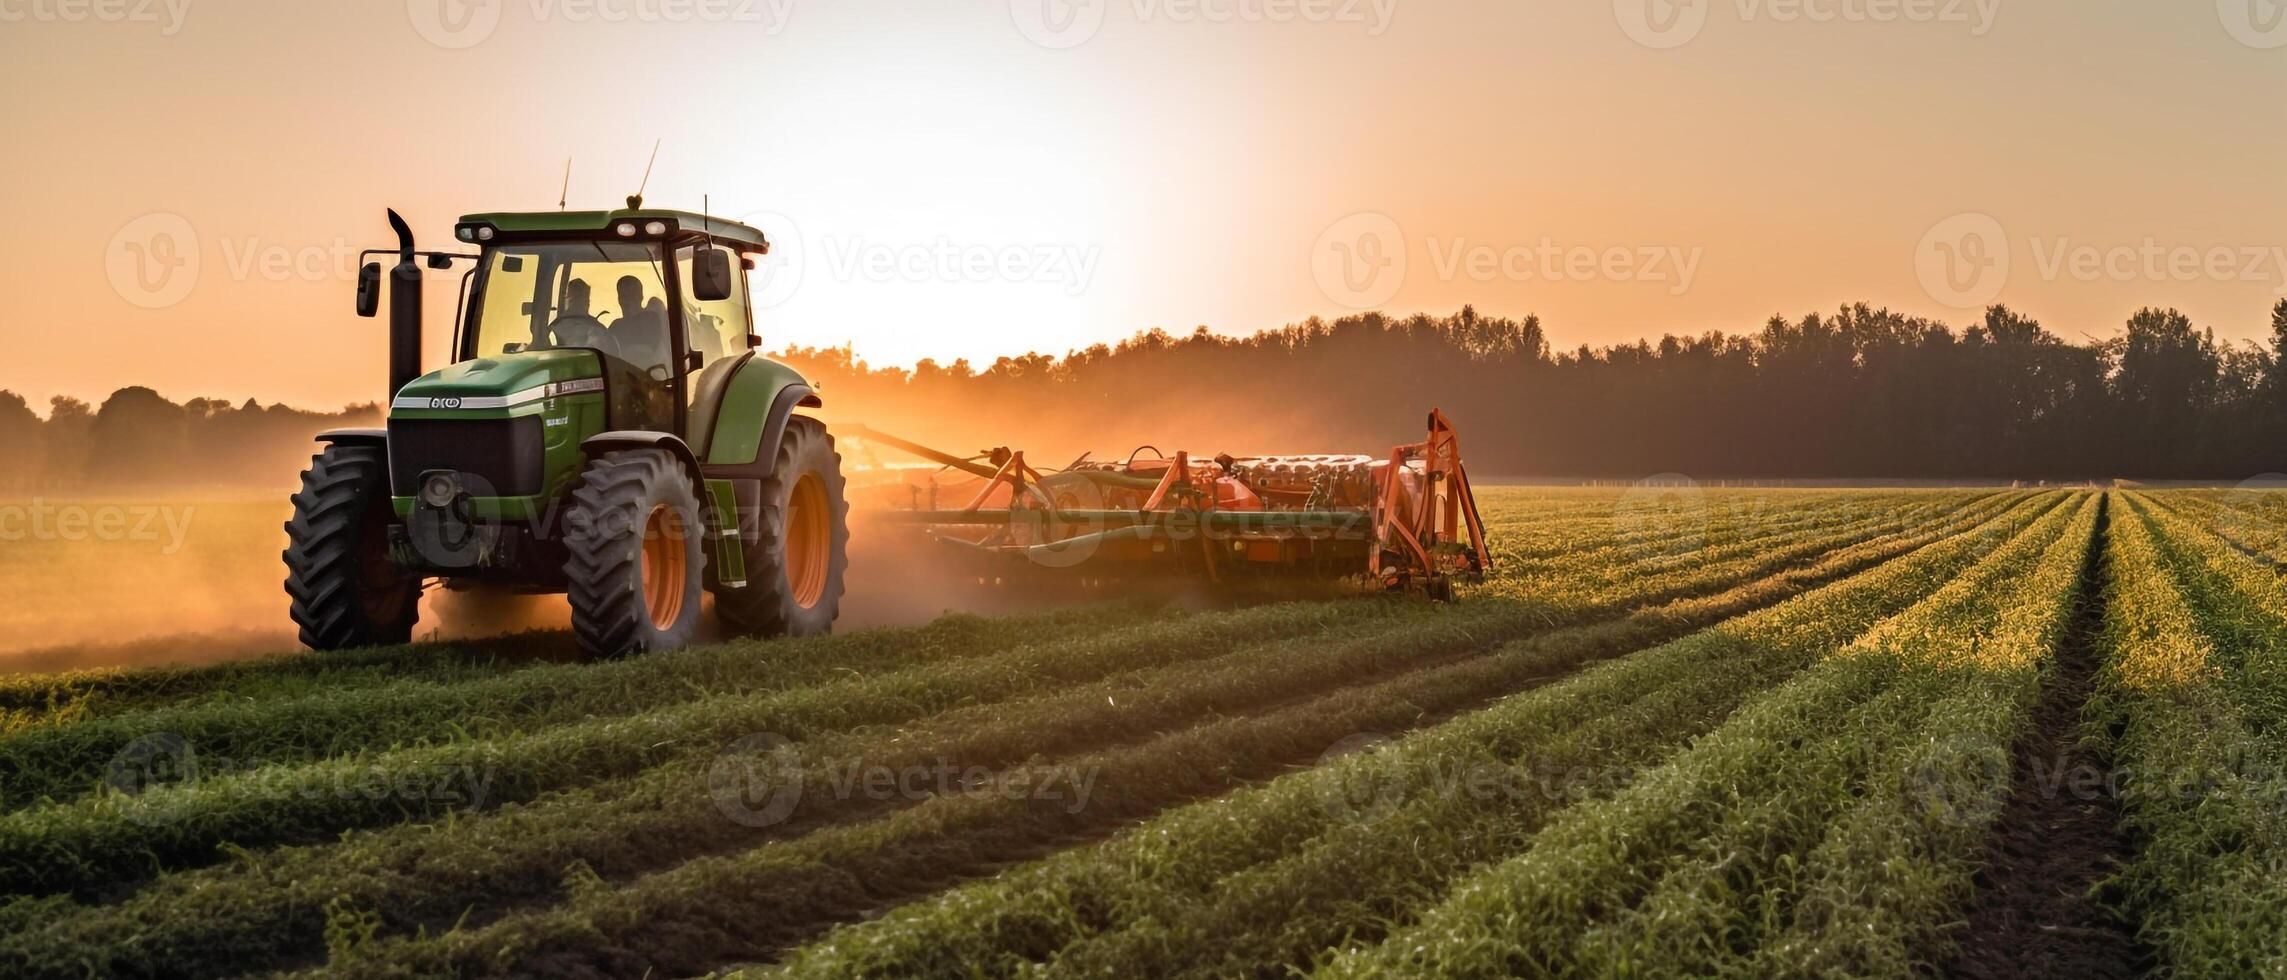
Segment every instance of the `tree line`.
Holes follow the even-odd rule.
[[[1469,308],[1445,317],[1368,314],[1298,324],[1245,337],[1153,331],[1057,357],[1003,357],[985,367],[924,361],[912,369],[869,367],[848,349],[794,349],[783,356],[821,382],[830,406],[899,434],[963,451],[1004,443],[1103,453],[1164,439],[1203,452],[1373,451],[1420,438],[1424,411],[1438,406],[1457,422],[1472,471],[1481,475],[1633,478],[1672,471],[1696,478],[2141,479],[2238,480],[2287,468],[2287,300],[2272,310],[2268,344],[2224,342],[2174,309],[2141,309],[2113,339],[2074,344],[2002,305],[1965,328],[1861,304],[1793,319],[1775,316],[1754,333],[1709,333],[1555,352],[1539,319],[1486,317]]]
[[[1123,455],[1141,447],[1239,453],[1374,452],[1420,438],[1425,411],[1440,407],[1457,422],[1472,472],[1488,476],[1632,478],[1671,471],[1696,478],[1989,479],[2242,479],[2287,468],[2287,300],[2272,309],[2268,343],[2227,343],[2174,309],[2141,309],[2113,339],[2073,343],[2001,305],[1964,328],[1861,304],[1793,319],[1775,316],[1753,333],[1707,333],[1556,352],[1538,318],[1483,317],[1470,307],[1448,316],[1367,314],[1295,324],[1245,337],[1153,330],[1055,357],[1032,352],[982,366],[924,360],[912,368],[870,366],[848,348],[793,348],[777,353],[821,386],[831,423],[858,422],[964,454],[1004,444],[1030,451],[1034,466],[1056,466],[1078,454]],[[148,388],[124,387],[97,405],[55,397],[43,418],[20,396],[0,390],[0,491],[173,482],[290,485],[321,428],[378,424],[379,407],[361,404],[330,413],[200,398],[177,405]],[[862,438],[844,448],[867,462]]]
[[[179,484],[290,486],[313,450],[311,436],[327,428],[379,425],[378,405],[356,405],[334,413],[311,412],[286,406],[196,398],[178,405],[145,386],[118,389],[98,406],[67,396],[53,397],[44,419],[18,394],[0,389],[0,491],[15,492]]]

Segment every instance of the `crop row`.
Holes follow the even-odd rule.
[[[2257,721],[2276,689],[2276,659],[2284,637],[2275,602],[2280,588],[2275,576],[2220,537],[2148,496],[2134,495],[2114,537],[2114,571],[2096,713],[2105,728],[2119,732],[2115,754],[2123,772],[2123,803],[2140,846],[2122,877],[2123,891],[2142,938],[2160,953],[2170,974],[2187,977],[2234,977],[2287,972],[2287,794],[2287,747],[2277,726]]]
[[[1777,605],[1596,667],[1379,748],[1218,800],[1169,813],[1096,847],[1075,851],[839,931],[795,952],[784,967],[791,975],[924,976],[959,971],[1002,976],[1044,964],[1078,973],[1281,973],[1337,943],[1379,935],[1396,912],[1470,865],[1520,847],[1540,822],[1583,795],[1595,795],[1719,722],[1731,707],[1938,587],[2055,500],[2051,498]]]
[[[714,677],[824,671],[835,679],[805,686],[781,684],[746,693],[725,679],[728,693],[676,699],[674,685],[646,685],[666,702],[648,713],[607,715],[494,737],[350,754],[295,764],[243,766],[184,785],[160,784],[132,796],[114,791],[0,815],[0,883],[35,894],[90,882],[108,883],[213,859],[221,843],[243,848],[329,837],[342,830],[532,799],[541,793],[627,775],[668,761],[706,754],[727,740],[760,730],[800,739],[862,726],[901,723],[961,704],[993,702],[1126,671],[1196,661],[1271,642],[1294,642],[1342,628],[1358,638],[1401,635],[1428,619],[1493,638],[1708,590],[1864,538],[1873,532],[1865,527],[1775,550],[1759,545],[1717,555],[1707,565],[1640,579],[1632,592],[1600,591],[1567,607],[1479,601],[1445,612],[1414,602],[1295,603],[1052,639],[988,654],[969,646],[868,675],[835,670],[831,658],[712,661]],[[410,779],[468,779],[474,773],[486,778],[481,800],[472,794],[391,794],[392,806],[375,806],[371,792],[344,792],[343,787],[393,786]],[[562,697],[590,689],[598,700],[611,694],[606,681],[574,675]],[[492,682],[504,684],[546,675],[527,670]]]
[[[344,894],[407,918],[458,911],[475,897],[515,892],[515,882],[553,883],[555,871],[576,858],[615,874],[659,859],[757,839],[757,834],[724,822],[707,793],[704,755],[682,764],[658,767],[634,780],[607,783],[486,818],[454,821],[437,834],[418,827],[350,838],[339,845],[257,854],[209,873],[169,876],[124,907],[96,910],[59,928],[78,935],[136,934],[144,952],[162,951],[178,969],[201,948],[235,950],[304,944],[318,904]],[[1428,662],[1485,642],[1485,620],[1497,605],[1466,615],[1449,609],[1404,637],[1359,636],[1337,644],[1306,638],[1182,667],[1117,675],[1105,683],[956,712],[918,730],[860,732],[803,745],[801,755],[817,760],[853,759],[872,767],[902,767],[935,753],[967,765],[1004,764],[1050,745],[1064,749],[1161,730],[1168,721],[1301,694]],[[1428,685],[1448,702],[1484,696],[1499,677],[1517,678],[1604,652],[1726,609],[1719,602],[1550,637],[1550,646],[1513,676],[1462,671]],[[1724,579],[1754,580],[1808,555],[1782,551],[1754,566],[1709,567],[1707,589]],[[827,766],[807,778],[802,818],[813,823],[848,816],[818,782]],[[1418,715],[1424,693],[1408,694],[1402,677],[1384,698],[1362,702]],[[1732,604],[1769,600],[1795,578],[1787,575],[1729,597]],[[32,947],[70,948],[51,933],[27,937]],[[1275,756],[1237,751],[1234,767]],[[209,923],[245,931],[217,937]],[[213,913],[183,917],[187,904]],[[180,948],[166,935],[185,935]]]
[[[345,755],[371,749],[480,740],[582,719],[627,715],[700,697],[754,694],[815,684],[838,675],[973,658],[1008,649],[1012,635],[1037,646],[1139,628],[1161,619],[1140,603],[995,620],[953,615],[916,628],[863,631],[806,641],[735,641],[642,658],[595,664],[560,664],[450,682],[417,677],[368,687],[324,687],[291,699],[205,699],[13,733],[0,740],[0,778],[11,794],[0,806],[17,810],[41,801],[66,801],[106,786],[109,763],[136,742],[164,734],[236,769]],[[1362,622],[1396,613],[1394,603],[1342,603],[1340,622]]]
[[[585,718],[626,715],[691,699],[699,693],[732,695],[799,687],[839,673],[880,671],[1001,649],[1011,634],[1044,645],[1094,629],[1106,631],[1145,622],[1151,612],[1142,603],[997,621],[955,616],[915,630],[871,631],[813,641],[737,642],[637,661],[594,666],[562,665],[449,684],[423,677],[375,686],[328,687],[286,700],[234,697],[49,726],[0,739],[0,775],[10,789],[0,808],[20,808],[44,799],[60,801],[99,789],[111,777],[106,765],[138,740],[164,734],[239,769],[432,742],[483,739]],[[1555,605],[1551,620],[1598,613],[1611,605],[1614,584],[1585,565],[1571,573],[1536,579],[1538,601]],[[1720,548],[1698,548],[1695,558],[1723,561],[1779,538],[1774,534]],[[1371,617],[1387,609],[1370,603],[1340,603],[1343,616]],[[1630,582],[1622,598],[1644,594]]]
[[[1327,975],[1612,974],[1652,965],[1690,975],[1904,975],[1929,969],[1935,942],[1968,892],[1991,817],[2009,783],[2007,755],[2084,580],[2101,498],[2083,497],[2075,508],[2057,511],[1983,564],[1738,712],[1708,736],[1613,796],[1569,809],[1540,832],[1522,854],[1472,873],[1416,923],[1375,946],[1350,950],[1326,966]]]

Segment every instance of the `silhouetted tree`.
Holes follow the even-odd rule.
[[[39,484],[44,466],[39,417],[31,410],[23,396],[0,389],[0,489],[14,490]]]

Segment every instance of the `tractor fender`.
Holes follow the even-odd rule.
[[[770,477],[788,421],[797,407],[819,407],[822,403],[811,384],[792,368],[760,357],[751,357],[742,362],[717,399],[703,466],[706,477],[761,481]]]
[[[327,444],[356,447],[361,446],[386,449],[388,440],[387,430],[379,428],[343,428],[323,431],[314,436],[315,441]]]
[[[605,431],[581,441],[581,448],[588,458],[594,459],[612,451],[635,449],[665,449],[677,459],[693,482],[694,489],[703,488],[704,484],[698,460],[684,440],[670,433],[640,430]]]

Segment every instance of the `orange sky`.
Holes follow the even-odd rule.
[[[383,330],[350,314],[352,251],[387,243],[382,208],[395,205],[437,246],[462,211],[554,207],[567,155],[573,206],[609,206],[634,188],[654,139],[664,141],[649,202],[753,217],[782,241],[762,330],[770,344],[850,342],[877,363],[1065,349],[1155,326],[1246,332],[1356,307],[1542,315],[1561,346],[1721,328],[1863,300],[1963,322],[1988,298],[2020,306],[2066,336],[2107,335],[2139,304],[2177,305],[2228,338],[2257,337],[2287,282],[2287,26],[2273,0],[2079,3],[1993,0],[1631,0],[549,0],[0,0],[0,76],[8,123],[0,158],[9,216],[0,229],[0,385],[36,399],[146,383],[175,398],[248,396],[322,407],[381,396]],[[430,293],[439,330],[452,301],[443,280]]]

